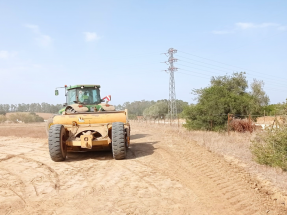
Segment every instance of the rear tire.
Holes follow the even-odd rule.
[[[60,124],[54,124],[56,125],[52,125],[49,130],[49,137],[48,139],[50,156],[52,160],[56,162],[63,161],[66,159],[67,152],[66,139],[66,132],[64,126]]]
[[[126,157],[127,152],[126,147],[126,140],[125,135],[124,124],[121,122],[114,122],[112,125],[112,147],[113,157],[117,160],[125,159]]]

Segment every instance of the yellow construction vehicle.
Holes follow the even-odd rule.
[[[114,106],[108,103],[111,99],[111,95],[101,99],[100,95],[100,85],[75,85],[73,86],[65,86],[66,103],[65,103],[63,108],[59,111],[59,115],[56,115],[47,121],[46,131],[48,135],[49,151],[52,160],[57,162],[66,160],[67,151],[98,151],[111,150],[114,158],[118,160],[126,158],[128,148],[130,144],[130,125],[128,121],[128,110],[116,111]],[[56,88],[55,95],[59,95],[58,87]]]

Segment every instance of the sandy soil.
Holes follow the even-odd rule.
[[[277,205],[255,186],[249,175],[243,170],[226,162],[224,158],[208,151],[203,147],[197,145],[191,141],[185,141],[179,137],[171,134],[166,130],[160,128],[156,129],[148,127],[144,128],[134,124],[132,127],[131,146],[128,152],[128,159],[119,161],[113,160],[111,152],[101,152],[69,153],[66,161],[58,163],[51,161],[48,150],[47,140],[42,138],[0,136],[0,214],[177,214],[210,214],[214,215],[261,214],[287,214],[286,210],[282,207]]]

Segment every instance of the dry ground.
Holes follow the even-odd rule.
[[[23,137],[42,138],[46,138],[47,136],[44,130],[45,125],[44,121],[43,123],[32,123],[28,124],[22,123],[13,123],[5,124],[7,123],[0,124],[0,137],[3,136],[8,136]]]
[[[113,160],[111,152],[69,153],[66,161],[58,163],[51,161],[48,151],[47,140],[42,138],[45,134],[43,124],[33,125],[12,125],[10,129],[23,131],[9,133],[7,126],[0,126],[0,130],[5,130],[7,134],[16,136],[4,136],[5,132],[0,134],[0,214],[177,214],[203,214],[222,215],[229,214],[233,215],[242,214],[287,214],[280,201],[272,199],[268,189],[262,184],[251,176],[246,170],[233,162],[227,162],[224,157],[211,152],[213,149],[207,150],[193,141],[191,135],[183,131],[157,125],[144,125],[132,122],[131,146],[126,160],[117,161]]]

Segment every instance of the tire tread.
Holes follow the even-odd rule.
[[[124,124],[121,122],[114,122],[112,125],[112,147],[113,157],[117,160],[125,159],[126,157],[127,152],[125,140],[125,135]]]
[[[49,130],[49,135],[48,140],[50,156],[52,160],[56,162],[63,161],[67,158],[62,155],[61,146],[61,134],[63,127],[63,125],[59,124],[54,124],[56,125],[52,125]]]

